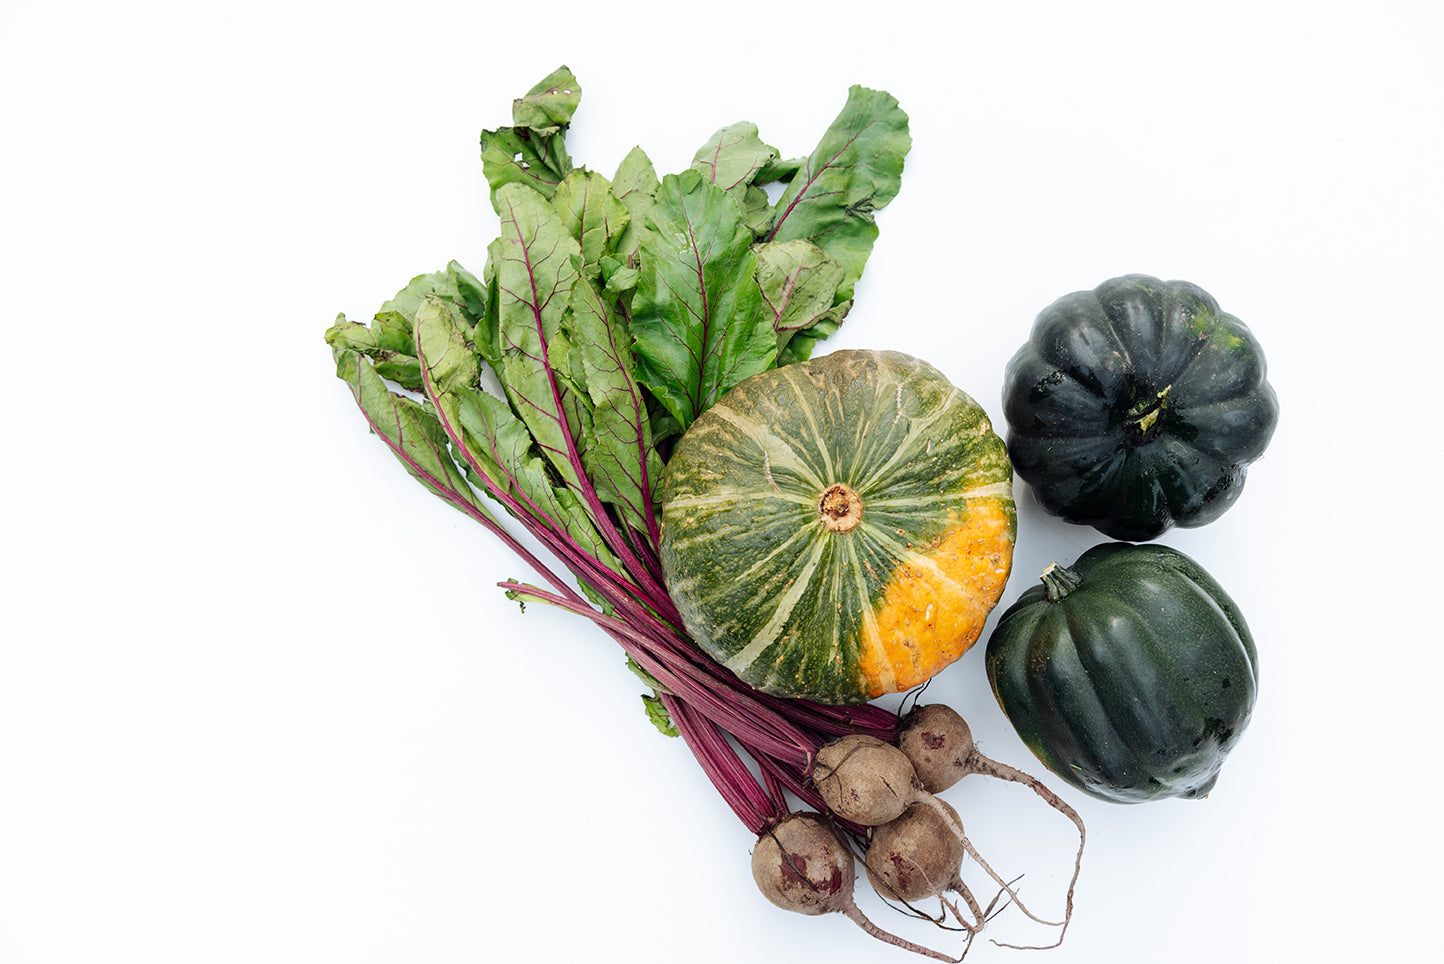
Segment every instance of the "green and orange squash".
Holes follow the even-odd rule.
[[[702,649],[759,691],[831,704],[855,703],[922,684],[957,659],[976,641],[1009,576],[1016,530],[1011,462],[982,407],[930,364],[901,352],[849,350],[767,371],[742,381],[692,424],[670,456],[661,485],[661,559],[667,586],[690,635]]]

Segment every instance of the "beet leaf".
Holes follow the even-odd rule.
[[[565,135],[581,97],[581,88],[570,70],[563,66],[538,83],[525,95],[513,102],[513,126],[484,132],[480,140],[484,172],[492,190],[493,205],[496,206],[499,189],[507,183],[522,183],[550,198],[573,165],[565,147]]]
[[[498,308],[499,378],[512,406],[533,435],[541,449],[568,486],[581,487],[582,471],[574,442],[580,435],[569,393],[573,391],[565,358],[568,344],[558,339],[565,315],[570,310],[573,288],[580,276],[580,245],[565,227],[558,212],[540,194],[522,185],[508,184],[496,192],[502,232],[490,250]]]
[[[662,178],[640,240],[640,279],[632,301],[632,330],[638,358],[638,375],[683,430],[732,386],[775,365],[776,343],[756,281],[756,256],[752,249],[754,238],[736,198],[694,170]]]
[[[813,328],[820,323],[830,322],[834,329],[850,307],[850,301],[837,306],[837,293],[844,277],[844,268],[812,242],[804,238],[758,245],[758,282],[768,309],[769,322],[777,337],[777,347],[780,354],[786,348],[796,333]]]
[[[660,537],[653,493],[664,464],[653,443],[645,393],[635,376],[629,327],[615,302],[602,297],[588,284],[580,281],[575,289],[569,327],[573,337],[573,353],[592,402],[590,439],[582,454],[585,470],[601,499],[614,507],[627,525],[655,546]]]
[[[776,214],[768,240],[780,241],[798,238],[810,239],[844,267],[844,278],[839,288],[840,298],[851,298],[879,232],[873,216],[898,194],[905,157],[911,145],[907,118],[895,99],[887,93],[854,86],[841,113],[791,180],[776,206]]]

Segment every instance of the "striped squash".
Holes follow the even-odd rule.
[[[850,350],[764,372],[740,383],[693,423],[674,449],[661,484],[661,557],[667,586],[689,633],[705,651],[759,691],[833,704],[855,703],[922,684],[958,658],[976,641],[1006,582],[1011,566],[1016,527],[1010,457],[982,408],[928,363],[900,352]]]

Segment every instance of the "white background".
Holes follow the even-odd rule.
[[[1437,935],[1441,819],[1430,796],[1439,761],[1438,495],[1444,132],[1440,3],[765,3],[110,3],[10,1],[0,12],[0,317],[4,324],[0,672],[0,962],[7,964],[383,964],[517,960],[908,961],[838,917],[807,919],[772,909],[752,888],[749,838],[679,744],[653,732],[614,644],[574,618],[509,603],[492,584],[526,572],[488,536],[413,483],[361,424],[320,336],[339,311],[363,320],[410,277],[456,258],[478,272],[495,229],[475,148],[479,130],[508,124],[510,100],[565,62],[586,90],[568,143],[575,160],[606,174],[638,143],[662,172],[681,170],[716,127],[749,119],[788,157],[808,153],[854,83],[890,90],[911,115],[914,146],[850,318],[829,347],[894,347],[932,360],[1000,419],[1001,370],[1039,310],[1058,296],[1130,271],[1195,281],[1251,326],[1266,350],[1283,417],[1239,504],[1213,526],[1164,537],[1216,574],[1249,617],[1262,657],[1261,699],[1252,725],[1208,800],[1114,807],[1062,788],[1091,831],[1072,931],[1048,962],[1422,960]],[[1024,791],[971,779],[948,793],[981,849],[1048,912],[1072,860],[1068,825]],[[967,715],[986,753],[1038,771],[988,694],[980,646],[928,691]],[[1020,489],[1020,540],[1008,603],[1053,559],[1069,561],[1102,536],[1043,518]],[[958,943],[865,902],[879,922],[952,951]],[[1001,941],[1039,938],[1011,911],[989,929]],[[979,941],[970,961],[1040,960]]]

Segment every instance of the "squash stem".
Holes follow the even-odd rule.
[[[1052,602],[1057,602],[1074,590],[1081,584],[1081,577],[1073,570],[1061,565],[1054,561],[1045,569],[1040,578],[1044,585],[1048,600]]]
[[[863,502],[854,490],[845,484],[837,483],[828,488],[820,497],[818,507],[821,520],[828,530],[837,533],[845,533],[851,531],[861,520],[863,512]]]
[[[1157,435],[1160,428],[1159,420],[1167,407],[1172,386],[1168,385],[1151,398],[1139,402],[1130,409],[1127,416],[1127,427],[1133,438],[1139,442],[1149,441]]]

